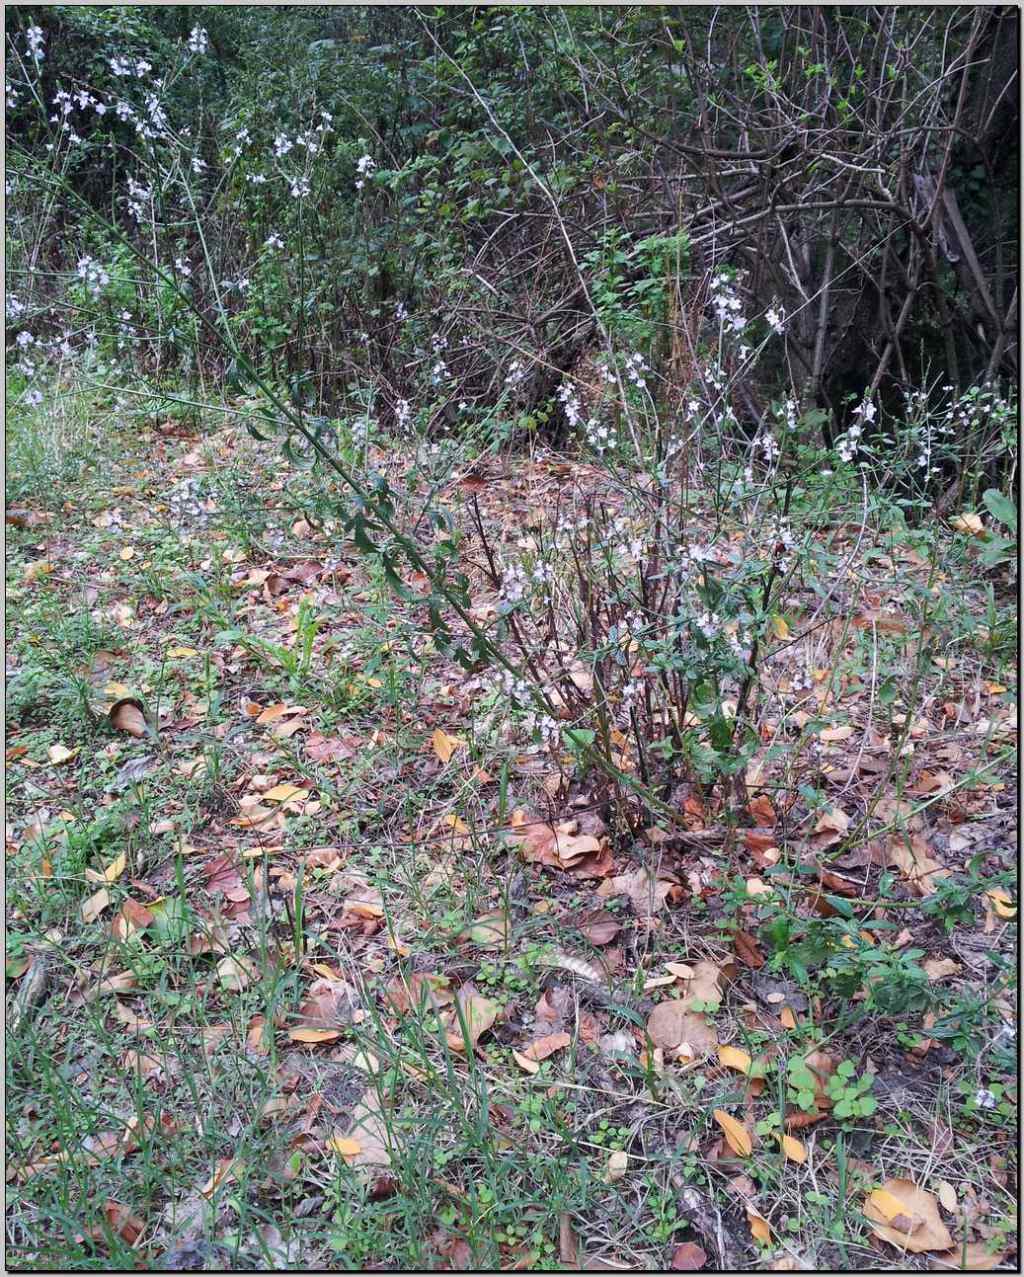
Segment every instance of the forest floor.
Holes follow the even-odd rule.
[[[762,689],[765,723],[810,740],[828,803],[815,809],[770,758],[749,781],[745,829],[723,830],[716,792],[679,785],[690,832],[624,837],[598,786],[572,763],[473,726],[480,684],[433,653],[416,604],[397,600],[325,514],[310,476],[288,476],[276,456],[235,427],[196,434],[169,421],[104,434],[33,479],[13,445],[16,507],[7,512],[7,1261],[13,1269],[147,1267],[742,1269],[1016,1269],[1016,680],[1013,638],[1000,640],[970,536],[951,529],[831,528],[850,571],[806,638],[781,648]],[[486,463],[450,486],[452,509],[470,492],[499,537],[593,476],[573,459],[540,454]],[[904,597],[915,573],[949,602],[930,637],[937,656],[913,679],[920,637]]]

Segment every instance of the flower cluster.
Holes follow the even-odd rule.
[[[747,321],[742,312],[742,302],[735,292],[732,279],[727,271],[719,271],[711,280],[711,303],[720,324],[739,333],[746,327]]]
[[[776,334],[780,335],[784,332],[785,324],[785,313],[781,305],[776,304],[768,309],[765,315],[765,318],[771,330]]]
[[[203,54],[207,52],[209,45],[209,40],[207,30],[198,26],[195,26],[191,29],[187,44],[188,52],[195,54]]]
[[[85,256],[78,261],[77,268],[77,274],[85,283],[88,290],[93,297],[98,299],[110,281],[109,275],[105,268],[91,257]]]
[[[851,462],[858,450],[865,423],[871,423],[877,415],[877,410],[874,404],[866,399],[853,410],[854,416],[860,418],[850,425],[844,434],[837,441],[837,451],[841,459],[845,462]]]
[[[641,354],[634,352],[626,357],[624,370],[627,380],[638,389],[643,389],[646,385],[644,373],[649,371],[649,367]]]
[[[364,154],[357,160],[356,169],[358,176],[354,184],[356,190],[363,190],[366,179],[371,176],[376,167],[376,161],[368,154]]]
[[[44,48],[45,34],[41,28],[35,25],[30,25],[25,32],[26,42],[29,54],[33,61],[37,64],[45,58]]]

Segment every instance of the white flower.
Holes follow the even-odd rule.
[[[34,338],[32,334],[26,331],[21,331],[17,336],[16,343],[20,348],[24,349],[34,344]]]
[[[133,71],[132,63],[128,59],[115,56],[109,59],[109,65],[112,72],[115,76],[124,77],[132,75]]]
[[[174,263],[177,270],[180,274],[186,278],[191,277],[192,271],[186,260],[180,257],[176,257]]]
[[[377,166],[375,161],[369,154],[365,154],[357,160],[356,169],[359,174],[364,177],[370,175]]]
[[[10,83],[5,83],[6,106],[9,110],[14,108],[17,104],[18,99],[17,92]]]
[[[40,27],[33,25],[26,29],[25,35],[30,55],[35,62],[40,62],[44,59],[43,45],[45,41],[45,34]]]
[[[93,258],[86,256],[79,260],[77,267],[77,275],[85,281],[87,288],[94,298],[98,298],[103,290],[109,282],[109,275],[103,266],[96,262]]]
[[[874,421],[877,414],[877,407],[869,400],[864,400],[858,407],[853,410],[855,415],[861,416],[863,421],[870,422]]]
[[[252,173],[246,176],[247,183],[256,184],[264,184],[267,182],[267,178],[265,174],[258,173],[252,174]]]
[[[993,1109],[997,1107],[997,1098],[991,1090],[982,1088],[977,1090],[975,1097],[975,1103],[979,1108],[988,1109]]]
[[[42,403],[43,397],[42,392],[34,388],[27,391],[25,395],[26,402],[31,406],[37,406]]]
[[[264,247],[272,249],[282,249],[284,246],[284,240],[276,233],[271,233],[264,242]]]
[[[8,320],[14,320],[26,311],[26,306],[13,294],[8,294],[6,298],[6,315]]]
[[[781,305],[777,308],[773,306],[766,313],[765,318],[773,332],[777,334],[782,334],[784,330],[785,315]]]
[[[309,181],[304,177],[293,179],[290,189],[293,198],[303,198],[307,196],[311,193],[311,187]]]
[[[207,168],[207,163],[200,158],[193,156],[191,160],[191,167],[193,172],[198,174]]]
[[[274,155],[276,158],[280,158],[287,154],[293,147],[293,143],[285,133],[280,133],[275,136],[273,145]]]
[[[207,52],[209,43],[208,34],[205,28],[196,26],[191,29],[187,45],[189,52],[197,54],[202,54]]]

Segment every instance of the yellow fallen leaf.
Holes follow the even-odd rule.
[[[433,732],[431,740],[434,752],[443,764],[447,764],[455,752],[466,744],[463,740],[449,735],[439,728]]]
[[[362,1144],[357,1140],[347,1137],[335,1135],[326,1142],[330,1148],[346,1159],[356,1157],[362,1150]]]
[[[847,724],[845,725],[824,729],[820,734],[819,739],[825,743],[839,743],[847,740],[853,735],[854,729],[852,725]]]
[[[135,556],[135,550],[133,546],[129,545],[122,548],[119,558],[124,561],[129,561]]]
[[[1013,905],[1011,897],[1004,891],[1000,889],[991,889],[985,893],[993,903],[993,908],[997,916],[1003,920],[1011,920],[1017,917],[1017,908]]]
[[[722,1045],[719,1050],[718,1056],[720,1064],[724,1067],[733,1069],[745,1074],[749,1073],[752,1061],[750,1055],[745,1051],[729,1045]]]
[[[713,1117],[723,1131],[727,1142],[732,1149],[738,1156],[746,1157],[752,1153],[752,1140],[745,1126],[735,1118],[720,1109],[714,1109]]]
[[[790,630],[787,622],[781,615],[774,615],[771,619],[771,624],[773,632],[781,641],[790,638]]]
[[[198,655],[197,649],[185,646],[176,646],[167,650],[166,655],[169,659],[188,658]]]
[[[672,975],[682,979],[692,979],[695,975],[695,971],[693,967],[687,964],[675,962],[665,962],[665,967]]]
[[[801,1141],[789,1135],[780,1135],[782,1149],[786,1158],[799,1164],[803,1164],[806,1160],[807,1155],[806,1150]]]
[[[96,920],[109,905],[112,899],[106,888],[102,888],[83,902],[80,912],[83,921],[89,923]]]
[[[80,750],[76,749],[70,749],[61,744],[56,744],[49,747],[47,752],[50,762],[55,765],[60,765],[69,761],[75,758]]]
[[[771,1231],[768,1222],[757,1212],[752,1207],[747,1206],[747,1217],[752,1237],[760,1243],[766,1245],[771,1242]]]
[[[260,796],[263,800],[268,801],[282,803],[296,799],[304,799],[309,796],[310,791],[291,784],[283,783],[273,787]]]
[[[952,1247],[952,1239],[938,1212],[936,1198],[910,1181],[898,1178],[889,1180],[880,1188],[869,1194],[863,1205],[863,1212],[877,1235],[897,1248],[917,1253],[934,1250],[943,1250]]]
[[[956,530],[968,535],[979,537],[986,535],[983,522],[980,516],[974,513],[964,513],[951,517],[950,525]]]
[[[779,1016],[781,1025],[788,1030],[795,1029],[797,1024],[796,1018],[792,1009],[788,1006],[783,1006]]]
[[[289,1030],[288,1035],[291,1040],[302,1043],[313,1044],[336,1041],[341,1035],[341,1030],[336,1030],[324,1028],[298,1027]]]
[[[113,882],[117,880],[125,870],[127,863],[127,855],[123,851],[119,856],[106,867],[103,873],[103,876],[106,882]]]
[[[529,1058],[523,1054],[513,1050],[513,1057],[516,1063],[528,1074],[535,1074],[539,1072],[540,1064],[535,1060]]]

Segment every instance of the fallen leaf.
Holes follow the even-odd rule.
[[[780,615],[773,615],[771,618],[771,625],[774,635],[781,640],[787,640],[790,636],[790,630],[785,618]]]
[[[95,921],[111,902],[111,897],[106,888],[102,888],[83,902],[80,912],[83,922],[88,923]]]
[[[102,1209],[112,1230],[118,1235],[130,1246],[135,1246],[144,1229],[144,1222],[132,1213],[129,1208],[120,1203],[113,1200],[107,1200]]]
[[[793,1136],[782,1134],[780,1138],[782,1149],[786,1159],[802,1165],[806,1160],[807,1154],[804,1144]]]
[[[749,1073],[752,1061],[750,1055],[745,1051],[729,1045],[724,1045],[719,1048],[718,1056],[719,1062],[723,1067],[730,1068],[745,1074]]]
[[[605,897],[612,897],[625,894],[629,897],[638,916],[642,918],[649,918],[661,909],[677,881],[673,875],[656,875],[648,869],[639,869],[633,872],[610,878],[604,882],[598,890],[598,894]]]
[[[457,1051],[475,1050],[480,1037],[494,1024],[501,1010],[500,1005],[478,993],[472,986],[467,984],[458,991],[457,1000],[465,1026],[465,1032],[454,1010],[448,1013],[449,1030],[447,1034],[447,1041],[450,1048]]]
[[[746,1211],[752,1237],[761,1244],[768,1245],[771,1241],[771,1231],[768,1222],[748,1204]]]
[[[599,909],[590,912],[583,916],[577,924],[581,932],[596,948],[610,943],[621,930],[621,924],[612,914],[605,910]]]
[[[251,963],[228,955],[217,964],[217,974],[222,987],[231,992],[240,992],[247,988],[254,978],[255,973]]]
[[[465,740],[449,735],[439,728],[434,730],[431,738],[431,742],[434,752],[442,763],[447,765],[454,753],[465,745]]]
[[[603,1178],[606,1183],[615,1183],[625,1175],[628,1167],[628,1154],[620,1149],[612,1152],[609,1156]]]
[[[849,724],[845,724],[836,727],[823,729],[818,738],[823,742],[828,744],[839,743],[850,739],[854,732],[853,726]]]
[[[571,1036],[565,1032],[557,1032],[535,1040],[526,1047],[522,1054],[528,1059],[540,1062],[571,1043]]]
[[[994,911],[999,918],[1006,921],[1013,920],[1017,915],[1017,908],[1013,905],[1011,897],[1004,891],[1000,889],[991,889],[986,892],[987,897],[992,901]]]
[[[336,1134],[327,1141],[327,1146],[347,1160],[355,1158],[362,1150],[362,1145],[358,1140]]]
[[[958,973],[961,969],[960,965],[951,958],[932,957],[925,960],[922,964],[922,968],[926,973],[930,982],[936,982]]]
[[[288,1030],[288,1035],[291,1040],[306,1044],[316,1044],[335,1041],[341,1036],[343,1030],[308,1027],[296,1027]]]
[[[462,937],[483,948],[499,948],[507,944],[508,936],[508,917],[500,911],[493,911],[478,918],[461,933]]]
[[[670,1264],[671,1271],[700,1271],[706,1263],[708,1257],[705,1251],[697,1244],[693,1242],[684,1242],[675,1248]]]
[[[115,729],[137,738],[142,738],[147,735],[148,729],[141,702],[133,698],[125,697],[116,701],[110,708],[108,712],[108,720]]]
[[[530,1059],[517,1051],[513,1050],[512,1054],[515,1061],[525,1072],[532,1075],[538,1073],[541,1065],[535,1060]]]
[[[127,854],[123,852],[103,870],[103,877],[106,882],[110,883],[116,881],[125,870],[127,863]]]
[[[736,1119],[721,1109],[714,1109],[713,1117],[724,1133],[727,1143],[738,1156],[746,1157],[752,1153],[752,1142],[751,1137],[744,1125]]]
[[[58,743],[49,747],[47,752],[49,760],[53,765],[60,765],[70,761],[76,757],[79,752],[78,748],[70,749],[63,745]]]
[[[660,1002],[650,1013],[647,1024],[647,1032],[653,1044],[671,1054],[684,1054],[690,1058],[709,1055],[717,1046],[717,1033],[702,1015],[688,1011],[688,1001],[681,999]]]
[[[974,537],[983,537],[987,536],[982,517],[975,513],[964,512],[950,518],[950,526],[955,530]]]
[[[259,796],[264,800],[279,803],[283,803],[298,799],[303,800],[309,797],[310,791],[299,786],[285,783],[274,786]]]
[[[938,888],[938,882],[949,876],[949,871],[928,855],[928,844],[920,834],[912,833],[899,838],[894,838],[888,843],[887,854],[889,863],[899,868],[918,895],[925,897],[934,893]]]
[[[940,1216],[934,1196],[905,1178],[889,1179],[883,1186],[869,1194],[863,1206],[863,1211],[875,1234],[899,1249],[919,1253],[931,1250],[946,1250],[952,1246],[952,1239]]]
[[[947,1251],[931,1255],[932,1267],[941,1270],[974,1271],[993,1271],[1003,1262],[1006,1254],[1005,1247],[994,1251],[988,1249],[989,1244],[982,1241],[956,1245]]]
[[[236,1166],[233,1158],[218,1159],[214,1172],[199,1191],[204,1197],[211,1197],[221,1185],[236,1178]]]

